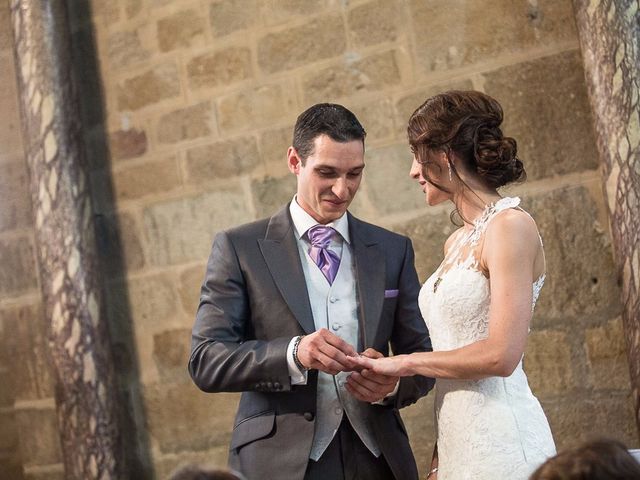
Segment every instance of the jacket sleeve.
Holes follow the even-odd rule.
[[[431,343],[428,330],[418,307],[418,297],[420,285],[414,263],[414,251],[411,241],[407,237],[405,252],[399,282],[399,293],[395,316],[394,327],[391,338],[391,348],[395,354],[407,354],[415,352],[432,351]],[[397,394],[393,406],[400,408],[413,404],[421,397],[427,394],[434,387],[435,379],[417,375],[415,376],[401,378]]]
[[[200,300],[192,333],[191,353],[188,366],[189,372],[196,385],[202,390],[208,392],[261,391],[287,391],[291,389],[286,357],[287,346],[291,338],[277,338],[270,340],[257,340],[253,338],[250,306],[246,283],[234,245],[225,231],[215,237],[207,266],[205,279],[201,289]]]

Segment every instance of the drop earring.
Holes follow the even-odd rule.
[[[452,182],[452,170],[451,163],[449,160],[447,163],[448,167],[448,171],[449,177],[450,182]]]

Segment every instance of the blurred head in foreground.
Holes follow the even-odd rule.
[[[575,448],[564,451],[549,459],[531,475],[530,480],[623,480],[640,479],[640,464],[631,455],[623,444],[614,440],[601,439],[588,442]]]

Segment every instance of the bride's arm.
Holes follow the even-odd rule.
[[[489,333],[487,338],[455,350],[418,353],[396,356],[369,362],[365,360],[361,365],[382,373],[392,372],[397,375],[421,375],[438,378],[459,379],[476,379],[492,376],[508,376],[513,372],[521,358],[525,348],[529,324],[532,313],[532,280],[534,273],[534,264],[540,248],[537,231],[533,220],[521,212],[510,210],[494,219],[485,239],[485,262],[490,274],[491,302],[489,316]]]

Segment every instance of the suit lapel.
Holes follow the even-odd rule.
[[[357,289],[359,304],[360,328],[364,335],[362,340],[365,349],[372,346],[379,324],[384,298],[384,292],[386,271],[384,254],[380,246],[376,242],[364,237],[360,221],[349,214],[349,225],[355,261]]]
[[[291,311],[306,333],[311,333],[315,330],[315,326],[309,300],[308,293],[299,254],[292,222],[289,211],[288,203],[284,208],[274,215],[271,219],[264,239],[258,240],[259,246],[268,268],[278,289]]]

